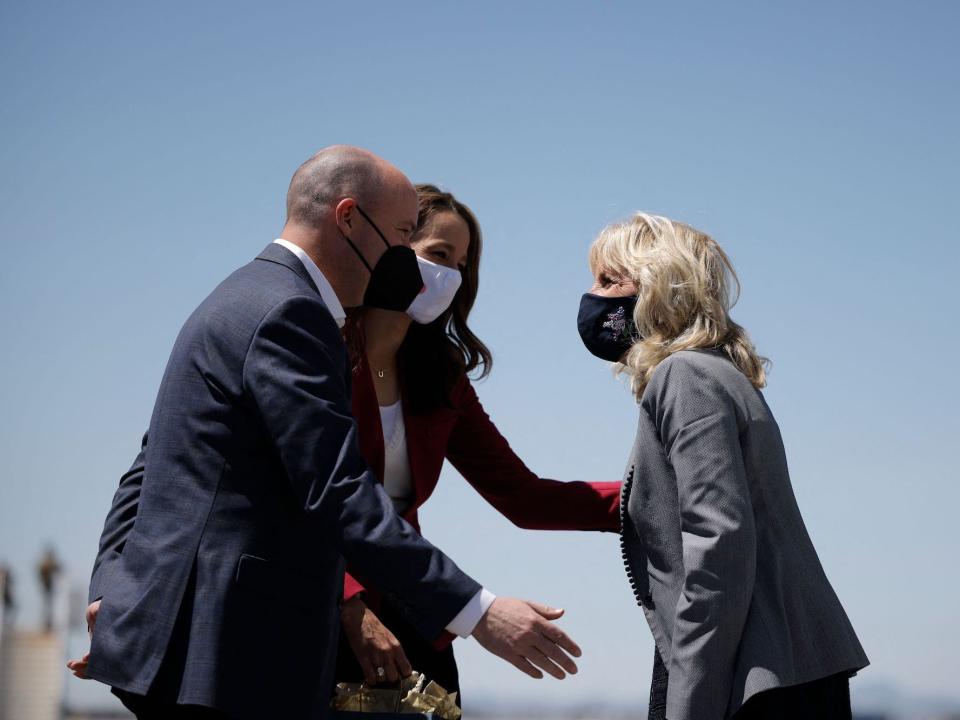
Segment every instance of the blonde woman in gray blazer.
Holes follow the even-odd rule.
[[[730,319],[731,285],[739,286],[728,257],[712,238],[688,226],[663,217],[641,214],[603,230],[589,250],[595,284],[582,300],[577,325],[586,347],[630,377],[639,408],[639,425],[621,498],[623,556],[628,576],[657,645],[649,717],[672,720],[770,720],[851,718],[848,679],[869,662],[824,572],[801,517],[791,485],[780,430],[762,394],[767,361],[757,354],[745,331]]]

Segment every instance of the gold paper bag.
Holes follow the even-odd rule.
[[[441,686],[432,681],[424,687],[425,677],[421,674],[416,672],[403,679],[395,688],[371,687],[364,684],[341,683],[337,685],[331,704],[335,710],[339,710],[366,713],[408,714],[421,713],[427,714],[432,713],[441,720],[459,720],[462,713],[456,705],[457,692],[450,694]]]

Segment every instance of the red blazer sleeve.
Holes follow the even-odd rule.
[[[583,530],[619,531],[619,508],[620,482],[563,482],[541,478],[534,474],[513,451],[484,410],[469,380],[464,378],[458,387],[458,417],[448,441],[447,458],[471,485],[493,506],[516,525],[524,529]]]
[[[345,572],[344,579],[343,602],[348,601],[358,594],[366,591],[366,588],[355,578],[348,572]]]

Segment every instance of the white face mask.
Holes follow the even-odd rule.
[[[445,311],[449,308],[457,291],[461,284],[462,278],[460,271],[430,262],[418,256],[417,259],[423,280],[424,288],[407,309],[407,313],[416,323],[427,324],[435,320]]]

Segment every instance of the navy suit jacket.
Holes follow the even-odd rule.
[[[224,280],[192,314],[178,336],[161,384],[144,447],[132,470],[123,477],[106,522],[91,584],[91,598],[103,597],[92,640],[89,675],[116,688],[170,702],[209,706],[238,718],[325,718],[336,649],[345,557],[396,599],[416,628],[432,641],[481,587],[398,516],[357,449],[357,429],[351,414],[348,357],[338,328],[299,259],[283,247],[271,243],[259,257]]]

